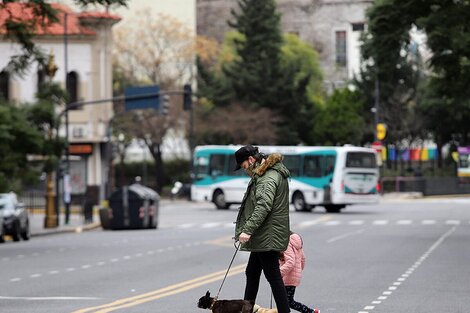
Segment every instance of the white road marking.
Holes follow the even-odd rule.
[[[373,220],[373,225],[385,225],[389,223],[389,221],[387,220],[375,220],[374,222]]]
[[[328,241],[327,239],[327,243],[329,243],[337,241],[351,236],[360,234],[361,233],[365,231],[363,230],[362,229],[357,231],[348,233],[338,236],[331,238]]]
[[[426,258],[449,236],[455,231],[459,224],[453,227],[445,233],[439,237],[437,241],[435,241],[433,245],[422,255],[418,259],[407,271],[390,286],[388,287],[388,291],[383,292],[381,297],[378,297],[378,300],[385,300],[387,294],[387,296],[392,294],[395,289],[396,291],[401,284],[401,281],[404,281],[408,276],[412,274],[415,269],[419,267]],[[366,306],[363,310],[373,310],[375,306]],[[362,313],[365,311],[360,311],[357,313]]]
[[[336,226],[341,224],[343,222],[339,221],[331,220],[333,221],[328,221],[324,223],[324,225],[329,226]]]
[[[220,225],[220,223],[218,222],[215,222],[211,223],[206,223],[201,226],[203,228],[214,228]]]
[[[436,224],[436,221],[434,220],[423,220],[422,223],[424,225],[432,225]]]
[[[360,225],[364,224],[364,221],[362,220],[355,220],[348,222],[348,224],[353,225]]]
[[[410,220],[401,220],[397,221],[397,224],[400,225],[408,225],[412,224],[412,221]]]
[[[47,300],[45,301],[54,300],[98,300],[102,298],[92,297],[16,297],[4,296],[0,296],[0,300],[19,300],[36,301],[40,300],[42,301]]]
[[[458,220],[447,220],[445,224],[448,225],[459,225],[460,223],[460,221]]]

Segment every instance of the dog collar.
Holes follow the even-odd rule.
[[[217,300],[215,297],[210,307],[210,310],[212,310],[214,306],[217,301]]]

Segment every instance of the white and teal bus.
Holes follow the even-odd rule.
[[[376,153],[374,149],[351,146],[336,147],[304,146],[259,146],[260,152],[265,154],[280,153],[284,156],[283,162],[292,175],[289,183],[290,195],[290,200],[296,211],[310,211],[316,206],[323,206],[327,212],[337,213],[347,205],[365,203],[376,203],[379,199],[379,172]],[[242,170],[234,172],[235,162],[234,152],[242,146],[236,145],[210,145],[196,147],[194,154],[194,177],[191,189],[191,198],[196,201],[212,201],[218,209],[228,209],[231,204],[240,204],[250,178]]]

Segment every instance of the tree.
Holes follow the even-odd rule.
[[[234,102],[227,106],[218,108],[217,110],[208,110],[201,104],[197,106],[196,113],[197,126],[196,133],[196,141],[198,145],[207,144],[229,144],[238,143],[267,144],[275,144],[277,139],[276,132],[272,125],[276,123],[276,117],[268,108],[250,108],[243,104]]]
[[[13,190],[18,190],[21,186],[21,182],[31,179],[35,172],[27,158],[28,154],[41,154],[44,150],[45,144],[43,135],[37,130],[37,126],[30,120],[28,120],[24,109],[15,106],[11,104],[0,101],[0,192],[7,192]]]
[[[409,46],[410,38],[410,31],[414,26],[426,34],[428,47],[431,51],[429,62],[431,74],[424,93],[416,103],[425,120],[424,126],[432,134],[440,150],[443,144],[453,138],[458,138],[463,144],[469,139],[470,127],[468,121],[470,117],[470,92],[467,87],[470,82],[470,64],[467,59],[470,54],[470,40],[467,33],[470,28],[470,13],[468,0],[458,1],[444,1],[434,0],[430,1],[410,0],[385,0],[374,3],[369,12],[369,38],[366,56],[373,56],[374,62],[378,68],[377,75],[382,87],[384,82],[392,87],[398,83],[394,76],[400,68],[396,65],[402,64],[399,60],[404,57],[403,48]],[[439,164],[443,164],[440,157]]]
[[[57,22],[58,20],[58,11],[52,7],[52,5],[43,0],[32,0],[28,1],[11,0],[0,2],[0,11],[4,18],[4,23],[0,25],[0,34],[2,34],[8,39],[21,45],[21,53],[13,56],[6,67],[9,73],[13,73],[22,74],[28,69],[30,65],[37,62],[41,66],[45,66],[47,61],[46,53],[33,42],[38,29],[43,29],[47,26]],[[84,7],[90,5],[102,5],[108,7],[113,5],[126,6],[127,0],[74,0],[74,3]],[[18,2],[24,3],[24,10],[33,13],[31,14],[13,13],[11,3]]]
[[[361,113],[363,106],[360,93],[356,91],[351,91],[346,88],[344,89],[337,89],[328,99],[325,106],[318,111],[315,121],[315,124],[311,135],[316,145],[339,145],[350,144],[361,145],[364,133],[364,120]]]
[[[159,85],[162,91],[175,90],[183,90],[183,84],[193,81],[193,71],[195,55],[200,55],[205,61],[210,62],[217,47],[214,42],[206,38],[196,37],[189,29],[176,19],[170,16],[159,14],[154,14],[151,9],[144,9],[133,18],[115,28],[115,47],[113,55],[114,59],[115,73],[119,74],[114,82],[116,88],[123,88],[130,85],[138,84],[142,85],[151,84]],[[188,115],[183,112],[182,95],[171,95],[169,115],[164,115],[153,110],[144,110],[137,112],[130,112],[123,115],[119,123],[120,129],[131,137],[139,138],[146,143],[155,161],[155,166],[158,192],[163,186],[165,178],[162,157],[162,143],[172,132],[185,133]],[[123,109],[117,106],[115,110],[120,115]],[[123,124],[122,119],[127,120]]]
[[[313,125],[315,108],[322,105],[323,98],[322,83],[322,75],[318,62],[318,56],[314,49],[294,35],[284,34],[280,51],[279,60],[280,73],[277,78],[279,84],[275,91],[277,96],[275,106],[266,106],[253,102],[238,99],[234,85],[238,83],[237,76],[231,77],[224,69],[235,67],[236,62],[241,62],[241,56],[237,54],[237,42],[245,40],[243,34],[233,31],[227,33],[219,56],[219,60],[216,64],[211,66],[198,62],[198,82],[200,103],[215,112],[233,103],[243,106],[248,115],[256,114],[259,108],[265,108],[271,112],[273,124],[260,123],[259,132],[267,132],[261,126],[269,127],[268,131],[276,135],[275,144],[297,144],[301,143],[308,144],[313,143],[310,135]],[[239,131],[243,131],[244,124],[238,124]],[[214,128],[215,136],[221,135]],[[266,92],[262,92],[259,96],[263,96]],[[258,81],[265,78],[258,77]],[[237,132],[236,128],[232,132]]]
[[[242,36],[235,39],[234,44],[237,57],[224,68],[224,72],[230,79],[237,99],[261,107],[265,107],[273,109],[279,107],[279,89],[283,83],[280,79],[282,73],[280,59],[282,40],[280,28],[280,15],[276,9],[276,4],[274,0],[238,0],[239,8],[239,13],[234,10],[230,11],[234,21],[229,21],[229,25],[238,31]]]

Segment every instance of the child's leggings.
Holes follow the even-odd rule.
[[[288,298],[288,300],[290,308],[303,313],[310,313],[314,310],[301,303],[294,300],[294,296],[296,287],[294,286],[285,286]]]

